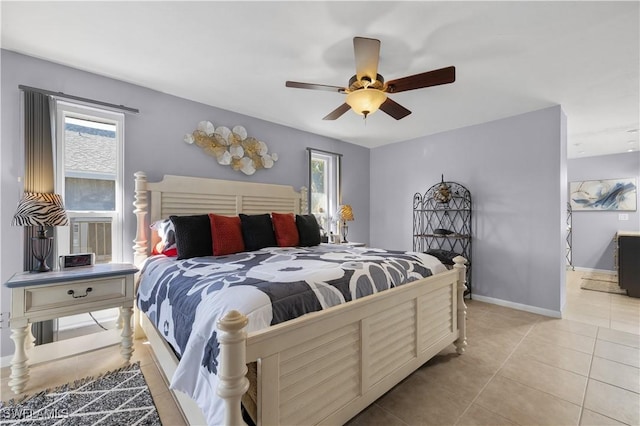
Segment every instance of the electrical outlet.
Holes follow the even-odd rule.
[[[625,221],[629,220],[629,215],[625,213],[621,213],[618,215],[619,221]]]
[[[0,312],[0,329],[3,329],[9,327],[9,323],[10,313],[8,312]]]

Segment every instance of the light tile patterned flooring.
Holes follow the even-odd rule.
[[[468,350],[463,356],[457,356],[453,347],[448,348],[379,399],[350,422],[351,426],[383,425],[640,425],[640,299],[579,289],[582,272],[568,272],[567,301],[564,319],[554,319],[476,301],[468,301]],[[92,353],[32,367],[28,392],[59,385],[74,379],[97,374],[121,366],[118,350],[107,348]],[[183,425],[184,421],[148,348],[142,341],[137,341],[133,360],[139,360],[157,406],[164,425]],[[12,396],[8,387],[8,368],[3,368],[1,395],[4,401]]]

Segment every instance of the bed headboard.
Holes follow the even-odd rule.
[[[307,189],[303,186],[298,193],[291,186],[169,175],[165,175],[160,182],[148,182],[144,172],[135,172],[135,190],[134,213],[137,219],[136,237],[134,241],[134,262],[138,267],[150,253],[149,249],[155,241],[148,225],[157,220],[167,218],[172,215],[185,215],[215,213],[223,215],[254,214],[277,212],[291,212],[305,215],[308,211]]]

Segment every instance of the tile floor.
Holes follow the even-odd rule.
[[[383,396],[350,422],[352,426],[381,425],[640,425],[640,299],[579,289],[581,272],[568,272],[567,303],[564,319],[554,319],[476,301],[468,301],[468,350],[463,356],[457,356],[453,348],[448,348]],[[121,365],[118,350],[108,348],[88,354],[36,366],[32,369],[29,393],[89,375],[95,375]],[[133,360],[139,360],[157,406],[164,425],[183,425],[184,421],[148,348],[142,341],[137,341]],[[8,387],[8,367],[1,371],[2,382],[1,395],[3,400],[12,396]]]

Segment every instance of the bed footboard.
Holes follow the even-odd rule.
[[[465,287],[465,259],[457,256],[455,269],[381,293],[372,298],[364,298],[320,312],[312,313],[252,334],[245,338],[242,323],[247,318],[233,310],[220,320],[219,327],[225,333],[233,332],[221,340],[220,353],[221,383],[218,393],[225,401],[227,411],[225,424],[241,424],[240,399],[246,388],[246,363],[258,361],[258,424],[343,424],[377,399],[407,376],[453,342],[458,354],[463,354],[467,343],[465,327],[466,309],[463,299]]]

